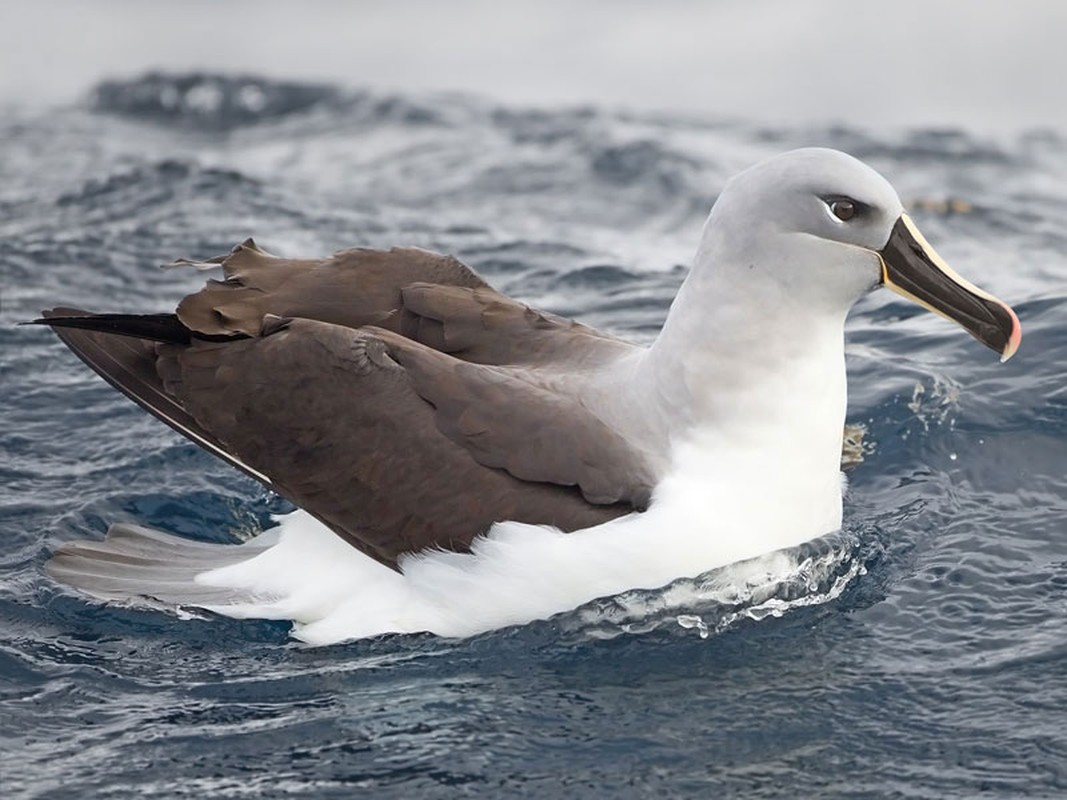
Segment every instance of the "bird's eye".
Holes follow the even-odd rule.
[[[847,221],[853,218],[856,212],[856,206],[852,201],[845,199],[839,199],[831,202],[829,207],[834,216],[843,221]]]

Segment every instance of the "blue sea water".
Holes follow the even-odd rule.
[[[103,84],[80,105],[44,111],[14,105],[0,117],[0,566],[0,793],[5,797],[646,797],[1056,797],[1067,793],[1067,139],[1045,130],[991,140],[963,131],[780,126],[583,107],[523,110],[463,95],[395,95],[230,76],[188,74]],[[14,327],[54,303],[111,311],[166,311],[204,276],[155,268],[177,256],[213,256],[251,234],[270,251],[291,255],[324,254],[346,246],[409,244],[455,253],[501,289],[530,303],[643,341],[655,335],[684,272],[708,208],[727,176],[766,155],[810,143],[842,148],[870,162],[892,180],[927,236],[959,271],[1015,306],[1025,328],[1022,349],[1007,365],[952,325],[883,291],[862,302],[849,321],[850,420],[866,425],[866,460],[851,473],[844,531],[809,547],[812,569],[785,585],[699,595],[686,615],[660,609],[655,591],[606,600],[554,619],[461,641],[398,635],[322,649],[298,645],[280,623],[204,618],[102,606],[55,586],[42,571],[51,550],[71,539],[100,538],[111,521],[137,521],[198,539],[229,542],[259,529],[286,504],[143,414],[94,376],[46,330]]]

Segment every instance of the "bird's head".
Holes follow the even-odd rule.
[[[709,218],[702,246],[709,262],[730,264],[731,280],[764,287],[764,293],[773,292],[775,301],[846,311],[854,301],[871,289],[884,286],[955,322],[1007,361],[1020,345],[1021,327],[1011,307],[967,281],[949,267],[929,244],[906,213],[895,190],[880,174],[855,158],[831,149],[810,148],[788,152],[760,163],[737,175],[726,185]]]

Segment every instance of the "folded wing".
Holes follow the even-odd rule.
[[[578,324],[535,311],[502,295],[457,260],[413,249],[345,251],[322,261],[277,259],[247,241],[219,260],[226,278],[184,299],[172,317],[95,316],[69,309],[50,311],[41,322],[53,325],[66,344],[111,383],[168,424],[310,512],[363,552],[392,567],[400,554],[432,547],[462,550],[495,522],[508,519],[574,530],[596,524],[646,504],[652,480],[640,454],[575,399],[551,388],[558,382],[538,377],[601,369],[632,353],[631,345]]]

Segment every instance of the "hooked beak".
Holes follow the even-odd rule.
[[[882,283],[899,294],[959,324],[980,342],[1000,353],[1002,362],[1008,360],[1017,350],[1021,340],[1021,327],[1015,312],[1006,304],[967,281],[948,266],[921,234],[907,214],[903,214],[894,226],[885,247],[879,253],[882,265]]]

